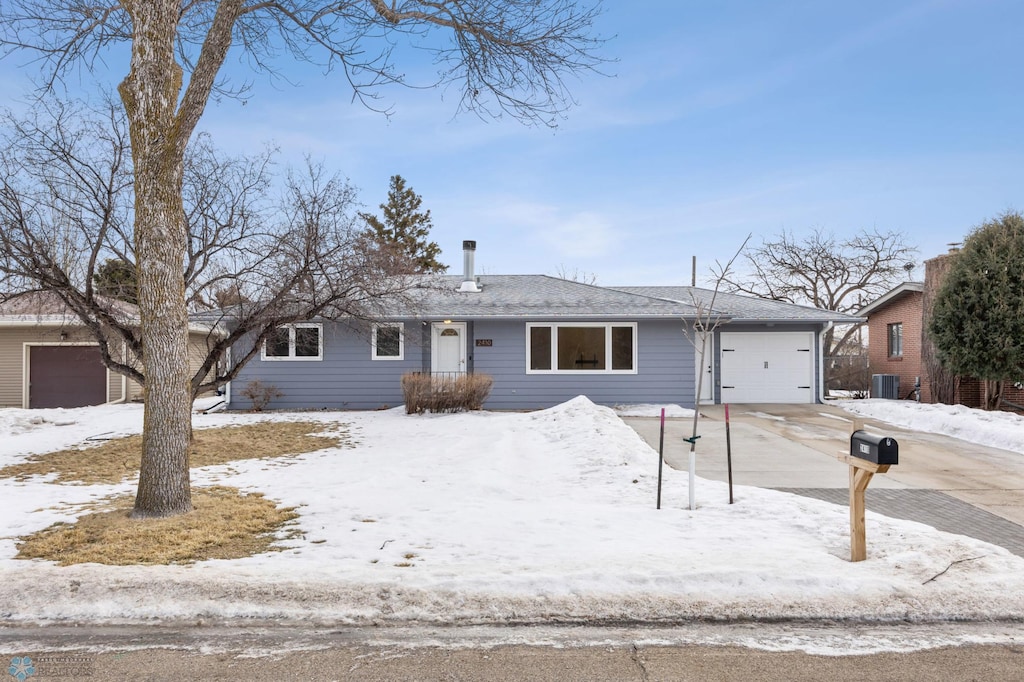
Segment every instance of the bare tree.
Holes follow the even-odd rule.
[[[598,278],[596,273],[589,272],[582,270],[577,267],[570,269],[563,264],[560,264],[555,274],[555,277],[565,280],[590,285],[596,285]]]
[[[404,276],[416,269],[412,259],[382,248],[367,236],[357,216],[355,191],[339,177],[329,177],[320,166],[308,162],[302,172],[286,176],[281,200],[272,200],[272,150],[248,157],[219,157],[205,136],[194,141],[186,154],[183,193],[188,236],[187,255],[181,267],[189,306],[207,325],[205,357],[189,379],[190,397],[230,382],[278,326],[315,317],[370,318],[382,301],[399,298],[425,285],[424,279]],[[125,122],[114,102],[99,112],[51,101],[23,121],[9,116],[0,147],[0,273],[11,288],[0,299],[35,291],[50,292],[79,317],[97,342],[105,365],[146,387],[150,384],[149,367],[140,362],[144,348],[137,309],[105,294],[98,277],[112,261],[129,272],[137,272],[131,217],[133,184]],[[224,361],[228,348],[245,348],[228,367]]]
[[[694,309],[694,319],[692,328],[683,327],[684,336],[694,349],[696,366],[701,369],[697,375],[695,391],[694,411],[690,438],[686,439],[690,443],[689,460],[689,509],[696,510],[695,480],[696,452],[696,441],[700,437],[697,432],[700,413],[700,403],[709,344],[715,332],[724,322],[722,314],[716,310],[715,306],[720,289],[732,272],[733,265],[745,248],[751,238],[749,234],[734,254],[724,265],[718,260],[712,270],[714,277],[714,288],[710,291],[694,288],[690,290],[691,303]],[[732,472],[730,460],[729,465],[729,484],[730,504],[733,504]]]
[[[821,229],[816,229],[803,238],[797,238],[793,233],[784,231],[776,238],[744,251],[747,267],[744,274],[725,273],[722,279],[727,291],[743,293],[767,299],[817,307],[821,309],[851,314],[899,283],[908,272],[904,267],[916,257],[916,249],[907,244],[904,235],[895,231],[863,230],[848,238],[840,238]],[[823,336],[827,356],[839,353],[857,339],[857,326],[848,326],[840,330],[828,329]]]
[[[485,115],[509,114],[524,121],[552,124],[569,100],[564,81],[567,75],[598,66],[594,51],[598,41],[589,35],[596,10],[573,0],[437,0],[352,0],[336,2],[317,0],[9,0],[0,16],[0,39],[8,50],[32,50],[43,60],[46,84],[52,86],[74,69],[90,69],[118,56],[117,48],[127,43],[131,50],[128,72],[117,88],[127,116],[134,170],[134,250],[139,282],[140,346],[146,377],[142,464],[134,517],[169,516],[191,510],[188,467],[190,435],[186,279],[180,269],[188,254],[188,230],[182,196],[187,148],[211,96],[216,92],[235,94],[220,73],[230,50],[243,53],[257,70],[272,73],[279,52],[342,71],[357,98],[372,106],[380,84],[405,82],[391,60],[391,50],[403,33],[432,52],[440,64],[439,83],[459,83],[462,94],[459,107]]]

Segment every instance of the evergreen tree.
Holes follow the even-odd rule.
[[[106,260],[97,270],[93,277],[93,281],[97,294],[128,302],[134,305],[138,305],[138,290],[137,273],[134,265],[123,260],[112,258]]]
[[[950,268],[936,296],[929,328],[939,359],[943,366],[958,375],[974,377],[985,381],[985,407],[998,410],[1004,381],[1024,379],[1024,217],[1013,211],[976,227],[951,263]]]
[[[410,188],[399,174],[391,177],[388,195],[388,203],[379,205],[383,212],[383,220],[372,214],[362,213],[360,215],[369,227],[368,232],[372,238],[380,243],[394,247],[414,261],[415,273],[440,273],[447,270],[447,266],[438,262],[440,247],[434,242],[428,240],[430,230],[433,227],[429,210],[421,213],[422,198]]]

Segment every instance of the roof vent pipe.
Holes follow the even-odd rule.
[[[464,273],[463,280],[458,290],[459,292],[474,293],[479,293],[481,290],[475,279],[475,258],[476,242],[472,240],[463,240],[464,264]]]

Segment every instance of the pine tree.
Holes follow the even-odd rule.
[[[137,274],[134,265],[123,260],[111,258],[107,260],[101,265],[93,276],[96,292],[100,295],[128,302],[134,304],[138,304],[138,287]]]
[[[999,409],[1003,382],[1024,379],[1024,218],[1019,213],[1009,212],[976,228],[967,238],[962,249],[955,257],[935,299],[929,330],[942,366],[957,374],[982,379],[986,384],[985,404],[988,409]]]
[[[440,273],[447,270],[447,266],[439,263],[437,259],[440,254],[440,247],[434,242],[428,240],[430,230],[433,226],[429,210],[421,213],[422,198],[410,188],[399,174],[391,177],[388,195],[388,203],[379,205],[383,212],[383,220],[372,214],[362,213],[360,215],[369,227],[368,232],[372,238],[381,243],[395,247],[414,262],[415,273]]]

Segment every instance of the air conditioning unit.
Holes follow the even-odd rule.
[[[872,388],[871,395],[873,398],[894,399],[899,399],[899,375],[883,374],[874,374],[872,377]]]

